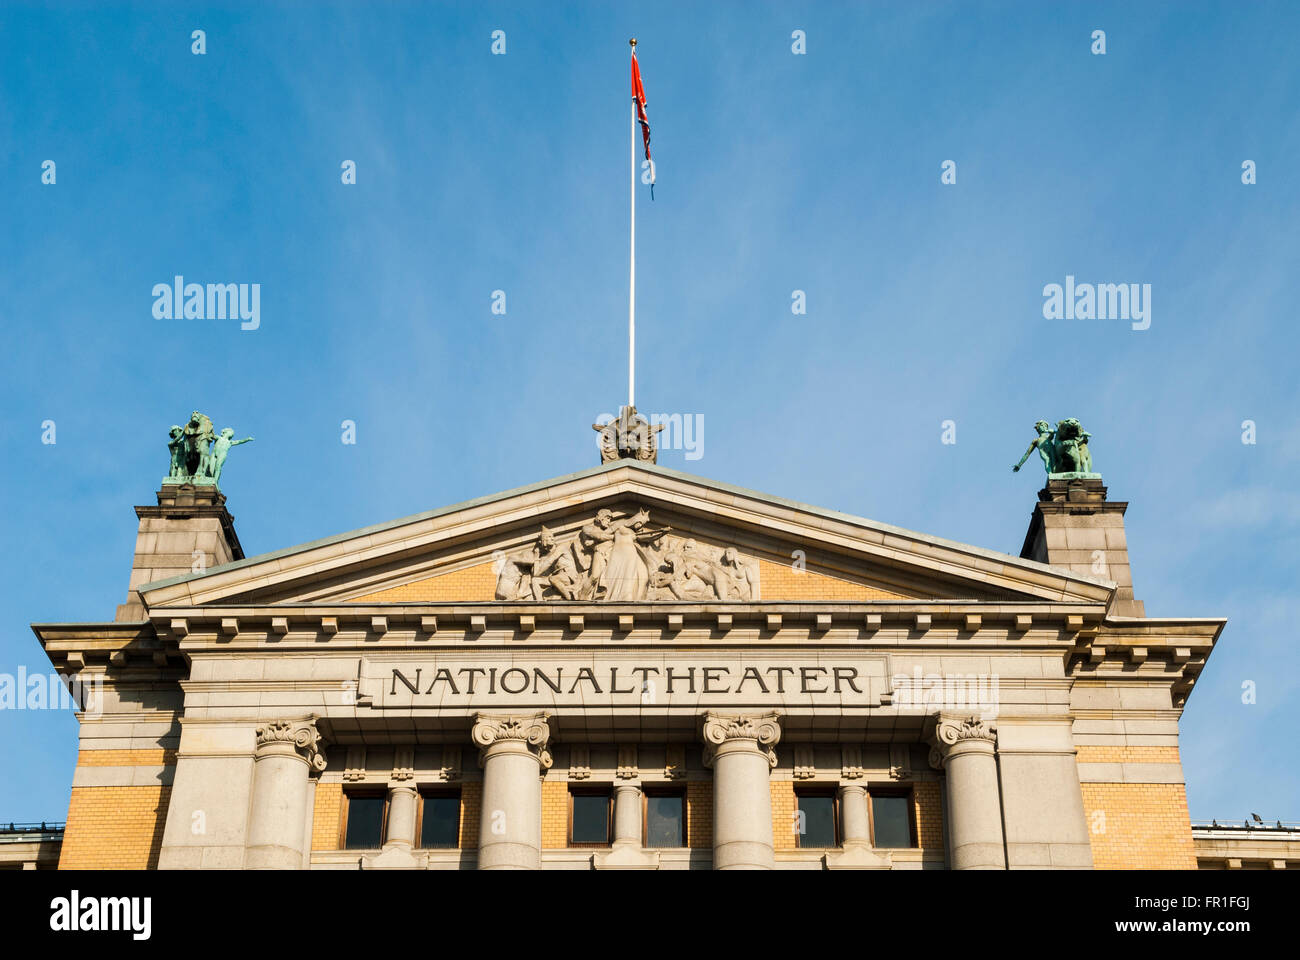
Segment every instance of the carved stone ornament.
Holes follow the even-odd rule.
[[[841,749],[842,764],[841,769],[841,779],[848,780],[864,779],[865,773],[862,757],[862,748],[857,745],[843,745]]]
[[[793,778],[797,780],[816,779],[816,770],[813,747],[808,746],[794,747],[794,762]]]
[[[657,463],[657,434],[667,426],[662,423],[653,425],[632,406],[622,406],[619,416],[604,423],[593,424],[591,428],[599,433],[599,445],[602,465],[622,459],[635,459],[639,461]]]
[[[496,601],[648,601],[659,600],[704,601],[714,600],[755,602],[761,599],[758,560],[741,556],[734,547],[716,548],[668,532],[671,528],[651,525],[646,508],[627,514],[600,508],[589,522],[563,542],[544,525],[531,547],[497,559]]]
[[[973,740],[983,740],[996,743],[996,733],[990,721],[973,716],[963,718],[941,717],[936,726],[933,742],[929,757],[930,765],[936,769],[941,769],[951,747],[962,741]]]
[[[553,760],[547,745],[550,737],[549,713],[517,716],[505,716],[478,714],[471,732],[471,738],[479,747],[485,749],[500,741],[519,741],[526,745],[536,756],[543,770],[551,768]]]
[[[390,777],[390,783],[400,783],[406,781],[413,781],[415,776],[414,763],[414,747],[407,746],[396,748],[393,768]]]
[[[780,739],[780,715],[775,713],[760,715],[726,715],[709,712],[705,715],[702,728],[705,766],[711,767],[717,747],[731,740],[753,740],[760,749],[766,748],[770,767],[776,767],[776,754],[772,748]]]
[[[616,778],[621,779],[634,779],[639,778],[638,749],[636,744],[620,744],[617,749],[617,761]]]
[[[686,753],[685,746],[681,744],[668,744],[665,749],[665,760],[664,777],[669,780],[680,779],[686,777]]]
[[[592,774],[589,755],[589,748],[584,745],[574,745],[569,748],[570,761],[569,780],[583,780],[590,779]]]
[[[320,748],[321,737],[315,725],[315,716],[305,719],[272,721],[256,729],[258,751],[267,746],[283,743],[292,744],[295,749],[308,763],[311,768],[318,773],[326,768],[327,762]]]

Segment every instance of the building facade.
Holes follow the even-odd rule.
[[[998,553],[682,474],[615,451],[598,468],[269,554],[246,558],[217,485],[165,481],[154,504],[142,506],[128,597],[111,623],[33,625],[54,667],[92,692],[80,716],[80,748],[59,862],[60,868],[565,869],[885,869],[1196,868],[1197,861],[1179,754],[1179,717],[1225,622],[1210,618],[1148,618],[1132,589],[1123,513],[1099,478],[1050,478],[1034,504],[1021,556]]]

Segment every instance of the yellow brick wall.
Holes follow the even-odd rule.
[[[460,849],[477,849],[479,837],[481,808],[482,788],[481,781],[461,783],[461,804]]]
[[[854,601],[859,600],[902,599],[901,595],[866,585],[843,580],[806,570],[800,573],[795,571],[791,564],[779,564],[760,558],[760,588],[763,601],[836,600]]]
[[[760,587],[764,600],[859,600],[904,599],[900,594],[810,571],[796,573],[791,565],[776,563],[760,558]],[[354,598],[351,602],[363,603],[462,601],[492,601],[495,596],[496,577],[491,561]]]
[[[1099,869],[1195,869],[1197,865],[1184,785],[1179,784],[1086,783],[1082,787],[1085,814],[1089,824],[1094,866]]]
[[[341,829],[343,798],[343,785],[339,783],[318,783],[315,794],[312,834],[312,850],[334,850],[340,848],[339,840]]]
[[[797,820],[795,815],[797,808],[793,782],[788,780],[769,780],[771,800],[774,850],[789,850],[798,848]]]
[[[175,766],[177,751],[158,748],[154,749],[92,750],[78,752],[77,766],[147,766],[154,765]]]
[[[921,781],[913,785],[914,814],[917,832],[918,844],[921,849],[940,853],[944,851],[942,796],[939,782]]]
[[[1144,762],[1157,763],[1176,763],[1181,762],[1178,747],[1141,746],[1078,745],[1076,749],[1076,761],[1080,763],[1140,763]]]
[[[418,581],[355,598],[351,602],[365,602],[382,603],[386,602],[491,601],[495,596],[496,577],[491,561],[468,568],[423,579]]]
[[[171,788],[163,785],[135,786],[73,787],[59,863],[59,869],[156,869]]]
[[[686,834],[688,847],[696,849],[707,849],[713,846],[713,785],[711,781],[687,781],[686,786]]]
[[[1085,814],[1089,827],[1094,866],[1099,869],[1196,869],[1196,861],[1185,788],[1182,784],[1104,783],[1086,782],[1081,785]],[[1076,760],[1081,763],[1179,763],[1179,748],[1172,746],[1078,745]]]
[[[566,848],[568,840],[568,783],[562,780],[547,780],[542,782],[542,848],[547,849]]]

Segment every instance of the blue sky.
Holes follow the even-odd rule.
[[[1130,501],[1127,525],[1136,591],[1151,616],[1226,616],[1231,620],[1183,716],[1183,757],[1193,817],[1300,819],[1295,757],[1300,436],[1295,368],[1300,74],[1293,67],[1298,8],[1284,3],[715,4],[477,4],[5,5],[0,12],[0,322],[0,433],[7,462],[0,476],[0,672],[48,669],[29,622],[110,620],[128,585],[138,504],[149,503],[167,466],[166,428],[196,407],[258,440],[233,451],[222,484],[249,556],[562,474],[597,462],[590,422],[625,397],[628,164],[627,37],[638,36],[657,166],[656,200],[638,196],[638,407],[704,416],[703,458],[665,451],[669,467],[997,550],[1018,553],[1042,476],[1037,464],[1011,474],[1037,419],[1081,418],[1113,498]],[[76,754],[76,718],[47,710],[0,713],[0,820],[62,819]],[[234,320],[156,321],[151,290],[179,273],[191,281],[261,283],[261,328],[245,333]],[[1151,284],[1151,328],[1135,332],[1125,320],[1044,320],[1042,288],[1070,274],[1082,281]],[[206,55],[191,54],[191,30],[206,30]],[[1090,53],[1092,30],[1106,30],[1106,55]],[[357,444],[340,443],[342,420],[356,421]],[[357,184],[340,184],[342,161],[356,161]],[[957,184],[940,184],[942,161],[956,161]],[[1258,183],[1241,184],[1242,161],[1256,162]],[[806,291],[807,314],[790,312],[793,290]],[[506,55],[490,54],[495,29],[506,31]],[[506,291],[507,315],[490,312],[495,289]],[[56,184],[41,184],[42,161],[56,161]],[[956,421],[956,444],[941,444],[942,421]],[[791,53],[793,30],[806,31],[806,55]],[[42,421],[55,420],[57,443],[42,444]],[[1241,443],[1245,419],[1256,421],[1257,444]],[[1242,682],[1256,683],[1256,703],[1242,704]]]

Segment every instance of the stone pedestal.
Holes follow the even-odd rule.
[[[1117,582],[1118,587],[1111,613],[1122,616],[1145,617],[1143,603],[1135,599],[1123,517],[1129,504],[1106,500],[1107,490],[1100,478],[1070,479],[1051,477],[1041,491],[1020,554],[1023,558],[1060,567],[1085,576]]]
[[[838,788],[842,838],[842,849],[829,852],[822,858],[826,869],[891,869],[891,857],[876,852],[871,846],[867,795],[865,786],[857,783],[844,783]]]
[[[659,865],[659,853],[644,850],[642,846],[642,790],[637,782],[623,781],[614,786],[614,839],[610,850],[593,854],[593,867],[597,869],[657,869]]]
[[[973,718],[939,718],[930,763],[946,771],[948,820],[952,869],[1005,869],[1006,865],[995,744],[996,735],[988,722]]]
[[[245,558],[234,528],[234,519],[225,507],[226,498],[215,486],[164,484],[157,494],[157,506],[139,506],[135,508],[139,523],[135,552],[126,603],[119,605],[115,619],[119,622],[145,619],[145,611],[137,590],[143,584],[193,573]]]
[[[478,715],[472,730],[472,738],[481,749],[483,779],[478,862],[478,869],[541,869],[541,775],[553,762],[547,746],[550,734],[548,713],[519,716]]]
[[[320,737],[313,717],[299,720],[275,721],[258,728],[248,831],[244,866],[250,869],[301,869],[306,855],[305,849],[307,801],[310,794],[310,776],[325,769],[325,759],[319,748]]]
[[[738,716],[708,713],[703,720],[704,760],[713,770],[714,798],[714,869],[773,869],[774,857],[769,776],[776,759],[773,746],[780,738],[779,716],[775,714]]]

